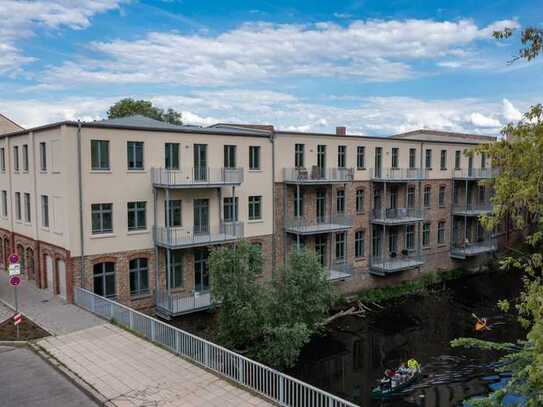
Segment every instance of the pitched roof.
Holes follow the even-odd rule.
[[[2,114],[0,114],[0,134],[17,131],[19,130],[23,130],[23,127],[19,125],[9,118]]]
[[[441,138],[468,140],[486,141],[489,142],[497,140],[495,136],[490,136],[478,134],[465,133],[444,131],[437,130],[423,129],[415,130],[397,134],[390,136],[390,138],[403,138],[408,139],[419,136],[433,136]]]
[[[178,129],[181,127],[198,127],[196,126],[177,125],[166,122],[161,121],[154,119],[141,115],[133,115],[124,117],[109,119],[99,120],[92,123],[104,125],[106,126],[110,125],[128,127],[140,127],[138,128],[146,127],[156,129]]]

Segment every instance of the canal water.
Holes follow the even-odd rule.
[[[385,309],[373,311],[366,319],[349,317],[336,321],[328,335],[314,339],[304,349],[297,366],[290,374],[316,386],[365,407],[399,407],[403,406],[450,407],[462,405],[464,400],[474,396],[483,395],[505,381],[506,377],[497,376],[493,370],[499,355],[491,352],[460,348],[453,349],[448,345],[452,339],[459,337],[477,337],[488,340],[513,341],[522,338],[525,334],[513,315],[505,316],[496,307],[497,300],[517,297],[521,288],[520,275],[513,273],[493,273],[471,276],[441,284],[424,295],[412,296],[385,304]],[[386,368],[393,368],[410,358],[416,358],[423,366],[423,378],[400,397],[387,401],[370,400],[370,392]],[[482,333],[475,333],[473,312],[478,316],[488,318],[492,328]]]

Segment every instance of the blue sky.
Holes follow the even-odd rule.
[[[383,135],[420,128],[495,134],[507,122],[517,120],[530,105],[540,102],[542,62],[506,64],[520,47],[518,37],[501,43],[491,38],[492,31],[505,26],[518,28],[543,24],[543,8],[535,6],[533,1],[473,0],[426,1],[419,0],[375,1],[362,0],[330,1],[285,1],[99,0],[0,0],[0,32],[0,111],[26,127],[64,119],[94,120],[104,117],[108,106],[123,97],[145,98],[164,108],[170,107],[183,112],[186,123],[206,125],[219,121],[270,123],[281,129],[332,131],[335,126],[346,125],[350,132],[372,135]]]

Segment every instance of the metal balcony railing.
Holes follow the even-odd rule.
[[[497,249],[497,241],[493,236],[473,242],[468,242],[460,243],[456,242],[451,245],[450,253],[452,258],[463,259],[470,257],[481,255],[487,253],[495,252]]]
[[[478,203],[468,203],[467,205],[463,204],[453,204],[453,214],[472,216],[478,216],[492,211],[492,204],[489,202],[482,202]]]
[[[283,174],[284,182],[304,184],[313,184],[336,183],[352,182],[354,178],[354,169],[350,168],[321,168],[317,166],[313,166],[311,169],[303,168],[283,168]]]
[[[151,168],[153,186],[176,188],[195,188],[219,186],[230,185],[240,185],[243,181],[243,168],[219,168],[198,167],[194,168],[186,168],[175,170],[160,168]]]
[[[414,181],[426,179],[428,171],[424,169],[416,168],[373,168],[370,172],[372,180],[387,181]]]
[[[341,280],[349,278],[352,276],[352,266],[346,263],[333,263],[331,267],[328,267],[328,279],[331,281],[337,280]]]
[[[221,223],[217,225],[211,225],[187,227],[172,227],[154,226],[153,231],[155,244],[161,246],[171,248],[178,248],[202,246],[213,244],[223,243],[233,241],[244,237],[244,226],[243,222],[232,222],[230,223]]]
[[[492,178],[498,175],[498,170],[494,168],[475,168],[469,169],[452,169],[452,178],[459,179],[487,179]]]
[[[155,304],[159,312],[165,314],[169,317],[173,317],[197,311],[211,307],[213,304],[211,293],[207,292],[198,293],[196,292],[190,294],[184,293],[172,293],[168,294],[167,290],[163,289],[159,289],[155,291]]]
[[[348,229],[353,226],[353,218],[350,216],[337,214],[335,215],[329,215],[322,217],[291,217],[286,220],[286,225],[285,225],[287,232],[299,234],[311,234],[324,233]]]
[[[420,254],[416,254],[405,250],[398,253],[390,253],[384,256],[370,256],[369,263],[370,273],[381,276],[419,267],[424,264],[424,256]]]
[[[396,224],[417,222],[418,221],[422,221],[424,216],[424,211],[420,208],[390,208],[386,209],[372,209],[372,221],[378,223]]]

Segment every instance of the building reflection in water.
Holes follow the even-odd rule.
[[[344,318],[334,325],[330,334],[325,337],[315,338],[303,351],[298,366],[290,373],[319,387],[364,406],[383,406],[398,407],[402,406],[449,407],[461,405],[462,401],[473,396],[488,393],[488,384],[481,377],[494,373],[489,366],[499,355],[473,350],[449,348],[450,339],[465,336],[474,336],[472,312],[486,316],[496,322],[500,317],[504,323],[503,328],[486,333],[484,339],[514,341],[522,336],[522,331],[512,316],[504,319],[496,307],[497,300],[517,295],[520,285],[517,276],[499,274],[499,279],[495,276],[478,276],[447,284],[445,288],[429,295],[413,297],[397,302],[378,312],[374,312],[368,319]],[[370,391],[387,368],[395,367],[413,356],[424,365],[424,375],[420,382],[403,397],[386,402],[370,400]]]

